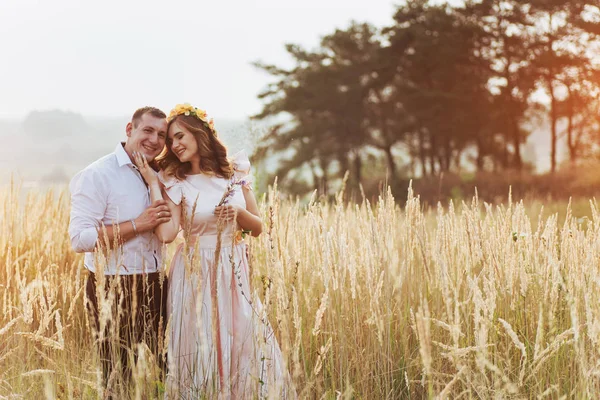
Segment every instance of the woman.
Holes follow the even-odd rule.
[[[246,247],[240,234],[247,231],[257,237],[263,229],[255,197],[251,191],[248,158],[240,152],[229,163],[225,146],[218,139],[212,120],[208,120],[204,111],[186,104],[176,106],[168,118],[168,133],[166,153],[157,159],[162,172],[156,175],[141,155],[136,154],[136,163],[149,186],[152,201],[166,197],[172,217],[170,221],[157,226],[155,233],[162,242],[169,243],[175,239],[180,229],[184,229],[185,243],[179,246],[169,270],[170,280],[167,311],[170,315],[168,342],[169,372],[167,382],[167,398],[193,398],[219,396],[242,399],[257,396],[295,397],[281,353],[272,331],[263,315],[262,305],[258,299],[252,301],[249,283],[249,269]]]

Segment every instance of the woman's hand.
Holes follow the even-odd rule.
[[[241,206],[227,204],[225,205],[215,207],[214,215],[216,216],[219,221],[229,222],[237,218],[238,215],[244,210]]]
[[[146,157],[142,154],[134,151],[133,154],[134,158],[134,162],[138,169],[140,173],[146,182],[148,186],[158,183],[158,178],[155,172],[148,164]]]

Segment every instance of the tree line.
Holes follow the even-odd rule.
[[[564,134],[570,162],[598,156],[600,113],[600,68],[597,55],[600,48],[600,10],[596,1],[560,0],[490,0],[468,1],[459,6],[433,4],[427,0],[413,0],[396,7],[391,26],[378,28],[366,23],[354,22],[323,37],[318,48],[309,50],[294,44],[285,45],[294,62],[292,69],[256,61],[255,66],[272,76],[273,82],[259,95],[264,109],[254,118],[273,121],[254,154],[257,160],[273,157],[278,160],[275,173],[287,188],[297,193],[318,189],[324,194],[348,171],[350,184],[358,186],[367,176],[378,174],[392,184],[404,176],[432,176],[459,170],[466,165],[478,171],[525,171],[531,167],[523,159],[523,146],[532,128],[540,118],[547,123],[551,146],[550,163],[552,173],[557,169],[557,140]]]

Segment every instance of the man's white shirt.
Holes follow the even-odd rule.
[[[71,209],[69,233],[73,249],[77,252],[85,252],[84,266],[92,272],[96,271],[94,251],[99,237],[98,227],[114,225],[137,218],[150,204],[149,192],[140,174],[125,151],[122,144],[118,144],[114,152],[99,159],[74,176],[70,183],[71,201]],[[155,235],[151,232],[142,233],[115,249],[110,250],[111,256],[106,262],[104,273],[108,275],[120,274],[125,275],[156,272],[162,269],[162,245]]]

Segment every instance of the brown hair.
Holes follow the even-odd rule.
[[[233,174],[233,168],[227,157],[227,150],[225,146],[218,138],[212,129],[205,123],[193,115],[178,115],[168,123],[167,133],[171,127],[175,123],[184,128],[192,134],[196,140],[198,147],[198,151],[200,158],[200,168],[203,173],[229,179]],[[164,152],[156,159],[159,166],[167,176],[174,176],[183,181],[191,169],[191,162],[182,163],[173,152],[171,146],[171,141],[167,138],[167,145]]]
[[[161,110],[157,108],[149,106],[145,106],[136,110],[133,115],[131,121],[134,127],[136,127],[139,121],[144,114],[148,113],[157,118],[166,118],[166,114]]]

